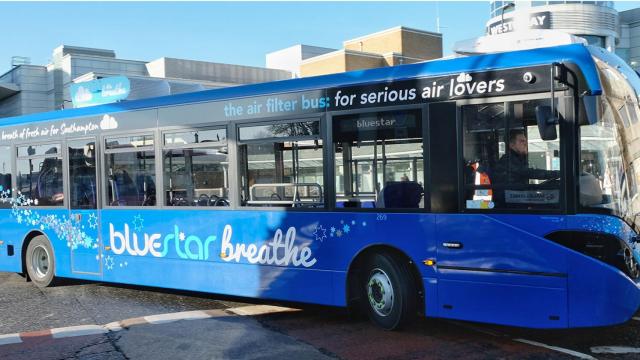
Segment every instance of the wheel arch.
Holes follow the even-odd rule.
[[[417,290],[417,305],[419,314],[424,314],[425,304],[425,291],[421,276],[415,261],[403,251],[396,247],[385,244],[371,244],[358,252],[354,257],[349,264],[347,272],[347,280],[345,285],[346,289],[346,303],[349,308],[357,307],[361,299],[359,297],[359,292],[356,285],[360,283],[361,270],[364,265],[367,258],[377,253],[384,253],[392,255],[396,260],[408,262],[413,281]]]
[[[28,273],[26,269],[26,254],[27,248],[29,244],[34,238],[38,236],[42,236],[46,237],[53,251],[52,257],[53,255],[55,258],[55,249],[49,238],[46,234],[41,231],[37,230],[31,230],[24,236],[21,248],[21,266],[22,274],[25,275],[28,280],[30,280]]]

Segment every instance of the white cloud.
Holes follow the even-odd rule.
[[[82,86],[79,86],[74,98],[74,102],[79,103],[90,101],[91,101],[93,96],[91,92],[86,88]]]
[[[118,125],[118,123],[114,117],[107,114],[106,113],[100,123],[100,126],[101,130],[110,130],[117,129]]]
[[[472,81],[472,79],[471,75],[463,72],[462,74],[461,72],[457,78],[457,82],[464,83],[464,82],[468,82]]]

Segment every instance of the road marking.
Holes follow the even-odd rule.
[[[604,353],[613,354],[619,354],[636,353],[640,353],[640,348],[629,347],[621,346],[599,346],[597,347],[591,347],[591,352],[601,354],[606,354]]]
[[[582,353],[575,351],[559,347],[547,345],[542,343],[524,339],[513,339],[516,341],[534,346],[542,347],[545,348],[563,353],[579,358],[584,359],[595,360],[597,359],[587,354]]]
[[[206,319],[212,316],[203,311],[188,311],[184,312],[172,313],[147,316],[143,317],[148,323],[153,324],[159,324],[177,321],[182,320],[191,320]]]
[[[121,331],[123,328],[120,321],[115,321],[117,322],[113,322],[103,325],[104,326],[102,327],[111,332],[114,332]]]
[[[184,320],[196,320],[214,318],[237,315],[246,316],[285,312],[300,311],[299,309],[265,305],[257,305],[234,308],[207,310],[201,310],[170,313],[153,315],[128,319],[117,321],[102,325],[88,325],[72,326],[39,331],[0,335],[0,346],[4,345],[27,342],[33,339],[52,338],[56,339],[90,335],[105,334],[109,332],[116,332],[133,326],[151,324],[161,324]]]
[[[285,307],[266,305],[250,305],[252,306],[247,306],[232,308],[228,308],[227,311],[241,316],[252,316],[270,314],[274,313],[291,312],[300,311],[300,309],[289,308]]]
[[[15,333],[14,334],[0,335],[0,345],[6,345],[11,344],[22,343],[22,339],[21,339],[19,334]]]
[[[51,336],[54,338],[63,338],[81,336],[88,335],[103,334],[109,331],[102,326],[98,325],[82,325],[78,326],[72,326],[68,327],[58,328],[51,329]]]

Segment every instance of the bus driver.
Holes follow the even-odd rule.
[[[497,163],[494,173],[494,183],[500,184],[521,185],[528,185],[530,179],[535,179],[546,180],[557,179],[561,176],[559,171],[537,169],[529,167],[527,158],[528,154],[528,139],[522,130],[511,131],[509,138],[509,151],[502,156]]]

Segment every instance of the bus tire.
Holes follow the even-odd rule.
[[[403,327],[415,319],[417,311],[417,296],[416,287],[408,263],[386,253],[373,254],[367,261],[364,281],[363,304],[371,321],[386,330],[395,330]]]
[[[30,279],[35,285],[41,288],[52,286],[54,283],[55,275],[55,256],[51,244],[45,235],[38,235],[30,241],[26,249],[25,260],[26,269]]]

